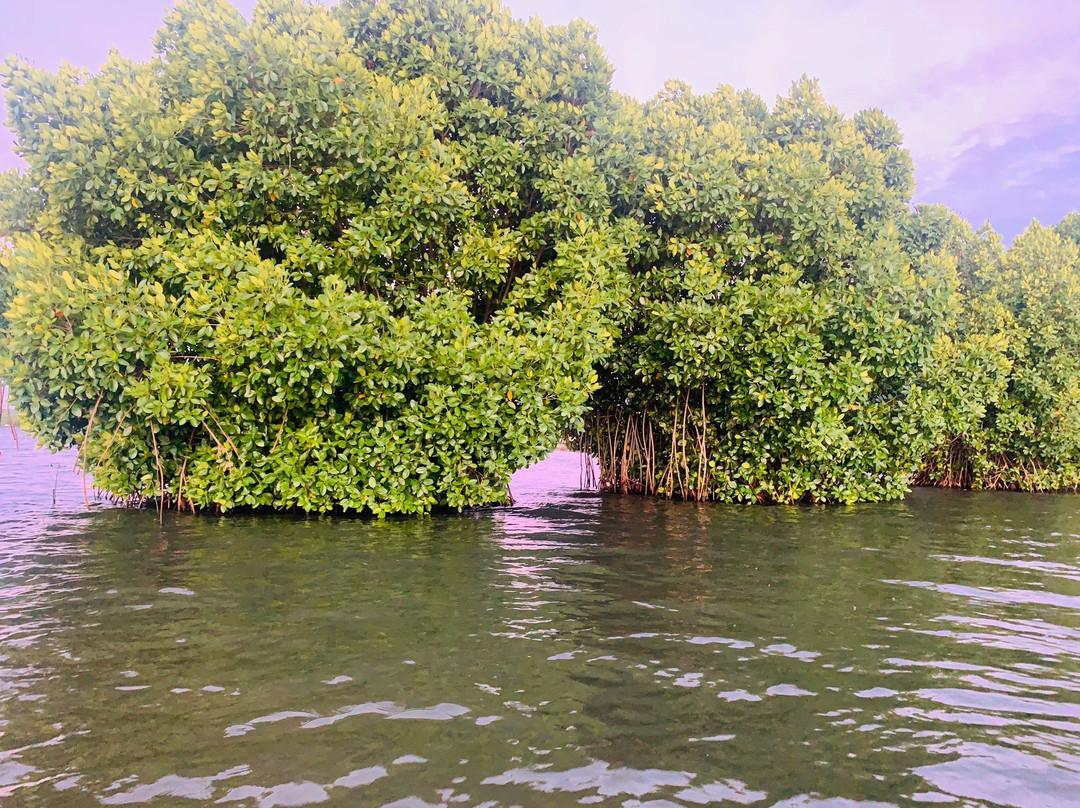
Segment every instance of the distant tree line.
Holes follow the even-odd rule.
[[[804,78],[772,107],[751,93],[724,88],[701,96],[675,81],[646,104],[611,91],[611,70],[589,25],[521,22],[494,0],[345,0],[329,7],[288,0],[260,2],[249,22],[223,0],[180,2],[156,37],[157,57],[135,64],[114,54],[96,74],[65,67],[54,75],[11,57],[3,70],[11,121],[26,168],[0,177],[0,367],[25,426],[50,448],[74,447],[98,486],[120,499],[190,509],[279,508],[407,514],[505,501],[512,471],[543,458],[567,435],[599,458],[603,488],[662,496],[741,502],[854,502],[901,497],[910,483],[1051,491],[1080,487],[1080,217],[1073,213],[1052,230],[1034,224],[1007,249],[988,227],[976,232],[943,207],[912,207],[912,166],[896,124],[876,109],[845,118]]]

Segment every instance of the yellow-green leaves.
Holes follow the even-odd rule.
[[[956,267],[914,270],[899,249],[892,221],[908,204],[910,164],[894,124],[876,111],[848,119],[824,102],[816,85],[803,79],[770,111],[758,98],[726,88],[699,97],[675,81],[641,109],[620,114],[637,136],[617,157],[626,184],[640,191],[619,196],[617,211],[643,221],[647,237],[632,258],[634,301],[614,353],[603,365],[587,426],[587,444],[601,456],[605,486],[670,496],[745,502],[845,502],[899,497],[937,427],[918,388],[935,343],[945,326]]]
[[[952,338],[938,347],[930,390],[937,398],[944,425],[941,440],[926,454],[919,472],[919,482],[949,486],[1035,490],[1076,489],[1080,484],[1080,248],[1069,236],[1076,214],[1051,229],[1034,223],[1004,251],[996,234],[984,230],[976,234],[944,209],[918,208],[907,224],[907,238],[913,248],[951,255],[960,267],[963,282]]]
[[[700,96],[674,81],[645,105],[610,91],[611,70],[589,26],[521,22],[495,0],[260,0],[249,23],[224,0],[192,0],[169,13],[153,60],[137,65],[114,55],[96,75],[65,67],[55,75],[10,58],[2,71],[25,172],[0,174],[0,369],[27,424],[50,447],[83,445],[81,458],[99,485],[121,497],[208,508],[261,507],[408,513],[502,501],[511,472],[544,456],[592,410],[587,431],[611,486],[674,496],[747,502],[876,500],[899,496],[922,455],[944,434],[965,435],[985,484],[1075,485],[1080,413],[1077,402],[1077,220],[1066,219],[1056,233],[1035,227],[1007,253],[990,233],[976,234],[943,210],[908,212],[912,168],[895,123],[875,109],[848,118],[826,103],[814,81],[800,80],[774,105],[727,87]]]
[[[29,427],[50,447],[84,444],[81,458],[99,485],[117,496],[205,508],[263,507],[404,514],[502,501],[511,472],[543,457],[566,432],[576,431],[596,379],[592,365],[612,346],[612,319],[625,293],[625,258],[640,236],[635,224],[612,222],[608,170],[589,154],[590,133],[611,103],[607,68],[591,30],[579,24],[554,29],[517,22],[494,2],[417,0],[320,5],[291,0],[260,1],[249,24],[223,0],[178,4],[157,38],[158,57],[144,65],[113,58],[99,74],[47,73],[13,60],[4,69],[27,171],[0,179],[0,235],[14,238],[15,250],[0,263],[3,351],[0,368]]]

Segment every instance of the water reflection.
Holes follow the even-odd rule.
[[[846,508],[726,508],[596,496],[576,490],[580,459],[564,454],[515,480],[516,507],[416,520],[179,517],[84,506],[80,479],[57,480],[52,457],[19,455],[3,445],[0,480],[0,794],[7,804],[34,806],[147,805],[622,806],[760,805],[865,808],[916,804],[1074,806],[1080,784],[1080,498],[916,492],[904,503]],[[21,481],[51,476],[58,493],[27,490]]]

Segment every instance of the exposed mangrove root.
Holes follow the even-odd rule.
[[[85,505],[88,509],[90,505],[87,487],[87,473],[86,471],[87,461],[86,457],[87,447],[91,437],[95,419],[104,394],[104,392],[98,396],[96,401],[89,417],[87,427],[81,442],[77,459],[77,464],[81,471],[83,496]]]
[[[682,500],[703,501],[715,498],[712,488],[714,483],[710,470],[709,425],[704,387],[686,391],[681,395],[668,420],[659,421],[650,413],[621,410],[594,413],[587,418],[584,431],[577,445],[579,451],[596,458],[599,466],[599,480],[592,476],[585,478],[603,491],[642,494]]]
[[[10,404],[7,404],[7,420],[8,424],[16,450],[19,450],[19,441],[17,428],[15,428],[14,417]],[[0,384],[0,421],[2,421],[2,416],[4,411],[7,388]]]
[[[594,464],[594,458],[593,453],[584,446],[584,433],[579,439],[571,444],[571,448],[579,452],[580,463],[579,484],[583,490],[599,490],[599,480],[597,474],[597,470]]]
[[[941,447],[927,456],[921,468],[911,478],[911,485],[964,489],[1041,492],[1078,492],[1080,485],[1061,484],[1051,468],[1034,458],[1019,457],[1012,453],[1002,452],[986,453],[977,465],[980,455],[968,442],[965,435],[952,437],[947,447]]]
[[[973,487],[975,480],[973,464],[975,457],[963,435],[953,436],[943,454],[941,449],[926,457],[922,466],[912,477],[912,485],[968,489]]]
[[[158,511],[159,523],[163,518],[163,513],[167,503],[167,499],[164,469],[158,446],[156,430],[152,420],[149,424],[151,436],[153,453],[158,473],[159,483]]]

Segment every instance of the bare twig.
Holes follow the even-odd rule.
[[[90,440],[95,419],[101,402],[104,395],[104,391],[99,395],[91,412],[89,417],[86,431],[83,438],[78,457],[78,464],[81,468],[82,474],[82,486],[85,505],[88,509],[90,505],[87,490],[87,474],[86,470],[87,458],[87,447]]]
[[[163,520],[163,512],[165,501],[165,487],[164,470],[158,448],[156,437],[156,432],[153,422],[150,420],[149,425],[151,433],[153,451],[157,467],[159,479],[159,494],[158,505],[159,525]]]

